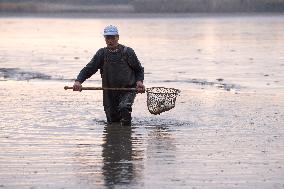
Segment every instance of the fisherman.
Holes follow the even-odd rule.
[[[118,43],[119,35],[117,27],[110,25],[104,28],[104,36],[107,47],[99,49],[91,60],[80,72],[73,86],[74,91],[82,91],[82,83],[89,78],[99,70],[101,75],[103,88],[136,88],[136,91],[125,91],[103,90],[103,103],[108,125],[119,121],[121,125],[131,125],[131,119],[132,106],[137,92],[142,92],[146,89],[143,84],[144,76],[144,70],[133,49]]]

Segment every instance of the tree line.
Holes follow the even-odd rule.
[[[184,13],[193,12],[284,12],[284,0],[137,0],[132,2],[136,11],[139,12],[153,12],[153,13],[157,12],[162,13],[160,12],[170,13],[168,12],[176,13],[174,12],[180,13],[180,12]]]
[[[104,7],[99,5],[106,5],[114,8],[107,10],[114,10],[117,12],[126,12],[149,13],[187,13],[204,12],[208,13],[215,12],[284,12],[284,0],[0,0],[0,12],[50,12],[66,11],[87,12],[85,11],[94,12],[105,12]],[[125,6],[119,9],[117,5],[122,5]]]

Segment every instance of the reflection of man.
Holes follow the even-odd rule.
[[[107,187],[113,188],[111,187],[117,184],[126,184],[130,183],[134,176],[133,170],[132,155],[133,155],[132,150],[131,131],[131,127],[121,127],[117,125],[108,125],[105,129],[105,135],[103,147],[103,154],[102,154],[104,162],[103,169],[103,174],[105,179],[105,183]]]
[[[104,30],[104,35],[107,46],[108,47],[99,49],[96,54],[90,62],[82,69],[77,78],[73,86],[73,91],[81,91],[83,82],[94,74],[100,69],[102,80],[102,86],[106,88],[132,88],[136,87],[137,92],[142,92],[146,89],[143,84],[144,76],[144,69],[141,65],[133,49],[129,47],[124,46],[118,43],[119,37],[118,31],[115,26],[109,25]],[[104,108],[106,115],[108,123],[119,122],[123,125],[131,125],[131,116],[132,106],[135,96],[135,92],[123,91],[110,91],[104,90],[103,99]]]

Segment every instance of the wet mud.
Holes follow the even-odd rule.
[[[51,76],[41,73],[38,72],[24,71],[18,68],[0,68],[0,78],[3,78],[3,80],[8,80],[6,79],[12,80],[10,79],[19,80],[26,80],[37,79],[41,79],[45,80],[47,79],[51,79]]]
[[[43,73],[37,72],[27,71],[17,68],[0,68],[0,78],[5,81],[6,80],[10,80],[27,81],[36,79],[39,80],[44,80],[63,81],[70,81],[74,80],[72,78],[54,77],[51,76]],[[235,91],[240,90],[241,86],[234,84],[225,83],[223,78],[219,78],[215,80],[217,81],[208,81],[204,79],[198,79],[178,80],[166,80],[156,81],[153,83],[162,83],[166,86],[169,83],[185,83],[194,84],[202,86],[209,86],[221,89],[228,91],[235,90]]]

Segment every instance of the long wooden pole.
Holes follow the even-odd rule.
[[[136,88],[110,88],[94,87],[82,87],[82,90],[110,90],[125,91],[136,91]],[[65,86],[64,88],[65,90],[72,89],[73,89],[73,87]]]

